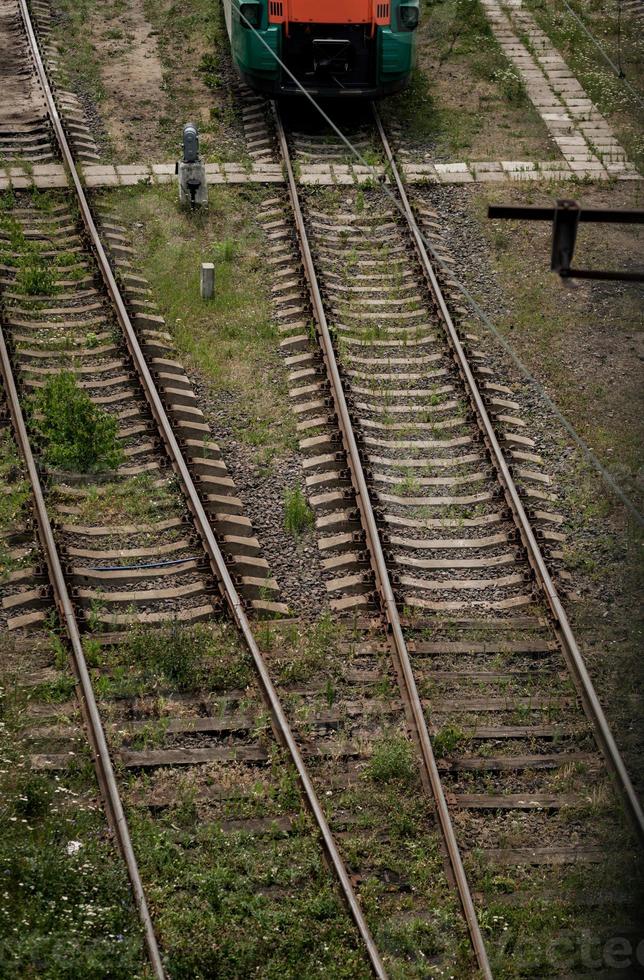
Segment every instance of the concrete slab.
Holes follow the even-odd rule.
[[[64,173],[60,174],[42,175],[34,176],[33,181],[34,185],[40,189],[62,189],[67,187],[68,183],[66,175]]]
[[[472,170],[477,176],[484,173],[497,172],[503,172],[503,168],[500,162],[494,161],[490,162],[475,162],[470,165]]]
[[[445,164],[437,163],[435,165],[436,172],[440,175],[447,174],[470,173],[469,169],[466,163],[462,162],[456,163],[449,163]]]
[[[133,164],[117,165],[116,168],[117,173],[124,176],[130,175],[149,174],[151,171],[149,165],[142,163]]]
[[[476,182],[507,182],[509,176],[504,172],[485,171],[483,172],[479,172],[476,176]]]
[[[135,186],[140,183],[152,184],[153,182],[152,175],[148,173],[135,172],[128,174],[119,174],[119,183],[123,186]]]
[[[65,170],[60,164],[34,164],[32,168],[32,172],[34,176],[65,176]]]
[[[520,172],[528,172],[536,169],[536,164],[529,161],[501,161],[501,166],[503,170],[509,173]]]
[[[408,182],[412,184],[435,183],[439,183],[440,179],[436,173],[430,173],[426,172],[420,173],[410,172],[405,172],[405,177]]]
[[[85,182],[88,187],[108,187],[119,186],[119,178],[115,172],[114,174],[96,175],[93,174],[85,175]]]
[[[474,177],[469,171],[465,172],[460,172],[454,171],[440,174],[439,177],[441,183],[451,184],[460,183],[467,183],[474,182]]]
[[[109,165],[96,165],[91,165],[82,167],[83,172],[86,177],[90,175],[93,177],[112,176],[116,176],[116,167]]]

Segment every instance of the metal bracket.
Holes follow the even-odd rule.
[[[557,201],[555,208],[508,206],[488,206],[488,218],[536,221],[551,221],[553,227],[551,261],[551,269],[556,272],[563,278],[574,278],[634,282],[644,282],[644,272],[609,271],[585,269],[575,269],[571,267],[576,243],[578,224],[582,222],[626,224],[644,224],[644,210],[630,209],[582,209],[576,201],[563,199]]]

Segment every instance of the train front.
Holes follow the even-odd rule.
[[[255,89],[274,96],[301,94],[300,86],[313,95],[325,98],[377,98],[401,90],[409,81],[415,57],[415,34],[419,19],[419,0],[254,0],[239,4],[238,22],[233,31],[233,49],[236,62],[245,80]]]

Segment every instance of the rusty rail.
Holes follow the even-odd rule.
[[[85,657],[77,621],[65,580],[61,562],[46,508],[42,487],[29,440],[3,331],[0,327],[0,365],[13,427],[19,447],[25,461],[31,486],[38,532],[58,610],[68,635],[83,715],[92,745],[96,772],[107,812],[107,817],[125,862],[140,919],[143,926],[146,945],[155,976],[163,980],[165,975],[160,954],[117,785],[103,726],[97,706]]]
[[[39,78],[45,96],[54,133],[79,206],[81,218],[150,409],[172,466],[178,477],[190,511],[221,593],[252,657],[262,693],[271,717],[275,736],[287,752],[296,770],[307,805],[316,823],[326,855],[339,883],[342,894],[364,945],[374,974],[383,980],[387,975],[379,953],[365,919],[357,897],[275,689],[263,657],[255,639],[241,599],[231,577],[147,364],[102,243],[68,143],[42,59],[25,0],[19,0],[21,10]],[[146,933],[151,960],[159,977],[163,975],[151,921],[146,907]],[[56,547],[50,532],[47,548]],[[134,857],[128,834],[127,839],[132,861]],[[78,631],[74,623],[70,623],[70,629]],[[124,816],[121,824],[127,834]]]
[[[436,300],[457,367],[465,385],[471,405],[526,552],[529,562],[553,620],[555,632],[587,716],[593,727],[597,743],[616,782],[627,814],[640,841],[644,842],[644,812],[637,796],[584,662],[565,611],[549,572],[493,426],[447,306],[408,198],[396,161],[377,109],[373,106],[374,117],[388,162],[429,288]]]
[[[443,837],[471,940],[482,976],[490,980],[492,976],[485,945],[477,918],[432,746],[396,604],[373,508],[349,412],[308,239],[285,131],[277,104],[272,103],[280,149],[284,163],[303,264],[311,296],[319,343],[331,386],[332,396],[362,523],[366,536],[368,552],[375,579],[381,608],[387,627],[389,639],[403,690],[406,712],[420,751],[424,784],[432,792]]]

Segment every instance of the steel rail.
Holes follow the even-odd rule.
[[[358,508],[360,512],[381,607],[384,616],[393,653],[404,688],[406,706],[420,751],[425,784],[431,788],[442,833],[467,926],[481,974],[488,980],[492,978],[486,948],[478,921],[440,777],[402,628],[366,479],[348,408],[302,212],[286,134],[277,104],[273,101],[272,106],[280,148],[286,172],[289,191],[305,273],[309,287],[320,346],[330,383],[335,410],[347,457]]]
[[[460,375],[464,382],[477,421],[529,560],[554,622],[554,629],[583,705],[585,712],[593,727],[596,740],[615,779],[627,813],[640,840],[644,843],[644,812],[635,791],[586,667],[568,619],[549,572],[493,426],[443,295],[414,214],[391,147],[377,109],[373,104],[373,114],[421,264],[431,292],[435,298]]]
[[[47,566],[56,604],[70,644],[72,666],[76,676],[82,713],[93,751],[93,758],[100,789],[106,808],[106,817],[116,840],[125,864],[138,915],[142,926],[149,960],[156,978],[163,980],[166,976],[118,788],[106,738],[88,670],[77,620],[64,575],[62,565],[48,514],[41,482],[31,447],[3,331],[0,325],[0,365],[14,430],[27,470],[33,497],[38,533]],[[44,72],[37,43],[25,1],[19,0],[21,12],[31,51],[41,84]],[[44,84],[43,91],[50,94],[49,85]]]
[[[33,456],[3,331],[0,327],[0,366],[14,431],[26,466],[31,486],[38,531],[57,607],[69,639],[74,670],[80,690],[82,711],[93,748],[94,762],[103,798],[106,805],[107,817],[125,862],[139,917],[143,926],[148,955],[156,977],[163,980],[165,974],[151,918],[119,793],[102,722],[96,701],[84,653],[77,621],[67,586],[47,510],[39,475]]]
[[[277,739],[286,750],[297,772],[307,805],[315,821],[328,859],[338,880],[342,894],[364,945],[372,968],[377,977],[386,980],[387,974],[314,787],[255,638],[241,599],[234,584],[151,374],[102,243],[62,125],[39,49],[25,0],[19,0],[37,69],[64,164],[70,176],[80,209],[81,217],[103,279],[148,403],[173,468],[179,478],[188,506],[222,595],[251,655],[264,699],[271,716],[273,729]]]

